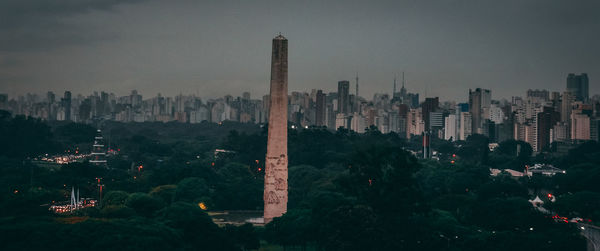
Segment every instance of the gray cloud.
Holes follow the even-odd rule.
[[[15,64],[0,64],[0,92],[20,93],[70,90],[83,95],[95,90],[105,90],[122,95],[136,88],[146,96],[157,94],[199,93],[206,98],[251,91],[254,97],[268,93],[270,38],[280,31],[289,38],[290,51],[290,90],[309,90],[313,87],[335,92],[337,80],[352,79],[357,70],[361,78],[361,95],[369,98],[374,93],[391,92],[393,75],[406,71],[408,91],[420,92],[422,96],[439,96],[443,100],[466,100],[468,88],[482,87],[491,89],[494,98],[522,95],[529,88],[543,88],[555,91],[564,91],[566,75],[570,72],[587,72],[590,77],[590,93],[600,93],[600,85],[594,84],[600,76],[600,1],[585,0],[575,1],[523,0],[494,1],[488,0],[473,1],[451,0],[427,1],[359,1],[355,0],[305,1],[264,0],[260,1],[147,1],[135,4],[127,4],[135,1],[28,1],[6,0],[0,2],[0,62],[11,62]]]
[[[0,52],[15,51],[42,50],[73,45],[89,43],[97,40],[111,38],[111,35],[100,35],[89,32],[90,27],[84,27],[79,25],[75,22],[67,22],[68,19],[95,11],[109,11],[118,4],[139,2],[141,0],[54,0],[50,1],[42,0],[4,0],[0,2]]]

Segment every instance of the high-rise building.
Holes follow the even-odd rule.
[[[427,130],[431,130],[430,119],[430,113],[437,111],[439,107],[439,99],[440,98],[437,97],[433,98],[426,98],[422,105],[422,113],[425,124],[426,131]]]
[[[69,91],[65,91],[64,96],[62,100],[64,111],[65,117],[64,115],[64,120],[69,121],[71,120],[71,92]]]
[[[590,140],[590,118],[585,114],[572,113],[571,116],[571,139],[574,140]]]
[[[561,111],[560,109],[561,117],[561,121],[564,122],[568,123],[570,120],[570,115],[572,111],[572,104],[574,101],[574,96],[569,92],[567,91],[563,93],[561,101]]]
[[[316,94],[316,100],[315,115],[316,113],[315,124],[318,126],[326,126],[326,96],[323,92],[322,90],[318,90]]]
[[[242,96],[242,100],[249,101],[251,99],[251,95],[250,92],[243,92]]]
[[[491,91],[484,89],[478,88],[473,91],[469,89],[469,107],[472,118],[472,124],[471,128],[473,133],[484,134],[484,123],[486,118],[489,118],[489,109],[491,105]]]
[[[552,136],[551,138],[552,142],[563,142],[567,141],[570,137],[570,131],[567,129],[569,128],[566,122],[558,122],[553,126],[552,131]]]
[[[345,80],[338,82],[338,113],[349,114],[350,112],[350,104],[349,85],[349,81]]]
[[[600,142],[600,118],[592,118],[594,119],[590,119],[590,140],[594,140]]]
[[[471,113],[467,112],[461,112],[460,115],[460,121],[459,136],[459,140],[466,140],[472,133],[472,117]]]
[[[575,100],[580,101],[587,102],[589,95],[589,80],[587,74],[583,73],[579,75],[573,73],[569,73],[567,77],[567,92],[571,93],[575,98]]]
[[[589,104],[585,104],[581,101],[576,101],[571,103],[569,111],[570,117],[569,121],[565,124],[569,125],[571,140],[587,140],[591,137],[591,133],[590,122],[592,120],[593,112],[593,106]]]
[[[544,107],[543,112],[537,114],[537,150],[540,151],[547,149],[550,145],[551,141],[551,131],[556,123],[560,121],[560,114],[554,111],[553,107]]]
[[[272,57],[271,72],[270,95],[270,106],[268,132],[267,152],[265,164],[264,193],[264,223],[270,222],[273,218],[282,216],[287,211],[288,191],[288,166],[287,143],[287,135],[288,77],[288,40],[280,34],[273,39],[272,44]]]
[[[326,120],[326,124],[327,128],[333,130],[337,130],[336,126],[335,128],[336,122],[336,117],[335,113],[334,104],[329,102],[327,102],[326,105],[326,116],[325,114]]]
[[[536,90],[529,89],[528,91],[527,89],[527,98],[533,98],[540,101],[548,101],[549,99],[549,94],[548,90],[540,90],[536,89]]]
[[[409,135],[407,135],[408,127],[408,117],[409,109],[408,105],[404,104],[400,104],[398,107],[399,120],[398,123],[398,133],[401,138],[405,138]]]
[[[502,124],[504,119],[504,113],[502,109],[495,104],[493,104],[490,108],[489,113],[490,115],[489,120],[493,121],[496,124]]]
[[[405,87],[404,71],[402,74],[402,86],[400,90],[400,97],[402,100],[404,104],[409,104],[405,102],[405,100],[407,97],[407,91]]]
[[[410,107],[411,108],[415,108],[419,106],[419,94],[417,93],[407,93],[406,96],[406,101],[403,101],[404,104],[408,104]]]
[[[590,124],[590,139],[593,140],[600,142],[600,118],[594,118],[596,119],[591,119]]]
[[[339,128],[351,129],[351,123],[352,117],[342,113],[338,113],[336,116],[335,125],[336,130]]]
[[[457,129],[457,118],[456,114],[450,114],[445,118],[444,129],[444,138],[445,140],[449,140],[456,141],[457,139],[457,133],[456,135]]]
[[[429,128],[426,129],[432,132],[436,132],[440,130],[444,127],[444,120],[443,113],[441,112],[430,112],[429,115]]]
[[[417,108],[415,109],[410,109],[407,117],[408,129],[407,133],[407,137],[409,137],[412,135],[421,135],[425,130],[424,120],[423,120],[421,108]]]
[[[367,126],[366,125],[366,118],[356,112],[352,115],[350,129],[358,133],[364,133]]]

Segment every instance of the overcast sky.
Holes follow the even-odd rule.
[[[351,80],[353,91],[355,72],[359,74],[361,96],[371,98],[374,93],[391,93],[394,75],[405,72],[407,90],[426,96],[439,96],[441,100],[466,101],[469,88],[490,88],[494,99],[523,95],[527,89],[544,88],[553,91],[565,91],[567,73],[587,72],[590,78],[590,95],[600,93],[600,85],[596,83],[600,75],[600,1],[524,1],[454,1],[348,1],[217,1],[21,0],[0,0],[0,93],[8,93],[11,97],[28,92],[43,93],[49,90],[62,94],[65,90],[85,94],[95,91],[108,91],[123,96],[136,88],[145,98],[157,95],[198,94],[202,97],[217,97],[229,94],[236,96],[247,90],[256,98],[269,92],[271,39],[280,31],[289,41],[289,91],[309,91],[314,88],[336,92],[338,80]]]

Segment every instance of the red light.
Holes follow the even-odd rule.
[[[213,162],[212,161],[211,166],[215,166],[215,163]]]
[[[263,168],[258,168],[259,173],[262,169]]]
[[[456,154],[452,154],[453,159],[455,156],[456,158]]]
[[[549,193],[547,196],[549,197],[547,198],[551,198],[552,196],[553,195]]]

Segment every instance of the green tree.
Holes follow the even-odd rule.
[[[171,205],[157,212],[157,218],[168,226],[178,230],[181,234],[184,241],[189,249],[200,250],[234,250],[233,244],[226,237],[222,229],[217,226],[207,214],[196,205],[182,202],[176,202]]]
[[[150,191],[149,195],[155,198],[159,199],[164,203],[168,205],[172,203],[174,200],[177,186],[175,185],[161,185],[163,186],[158,186],[154,188]]]
[[[135,210],[137,214],[143,216],[148,217],[152,216],[155,212],[163,207],[164,203],[160,200],[152,197],[144,193],[132,193],[127,199],[125,204],[129,207]]]
[[[196,203],[200,201],[204,197],[210,196],[210,191],[208,185],[204,179],[195,177],[189,177],[191,178],[186,178],[180,181],[177,186],[175,193],[175,201],[182,201]]]
[[[110,191],[105,194],[105,195],[103,199],[102,204],[106,206],[121,206],[125,205],[127,199],[128,199],[129,195],[127,192],[121,191]]]

